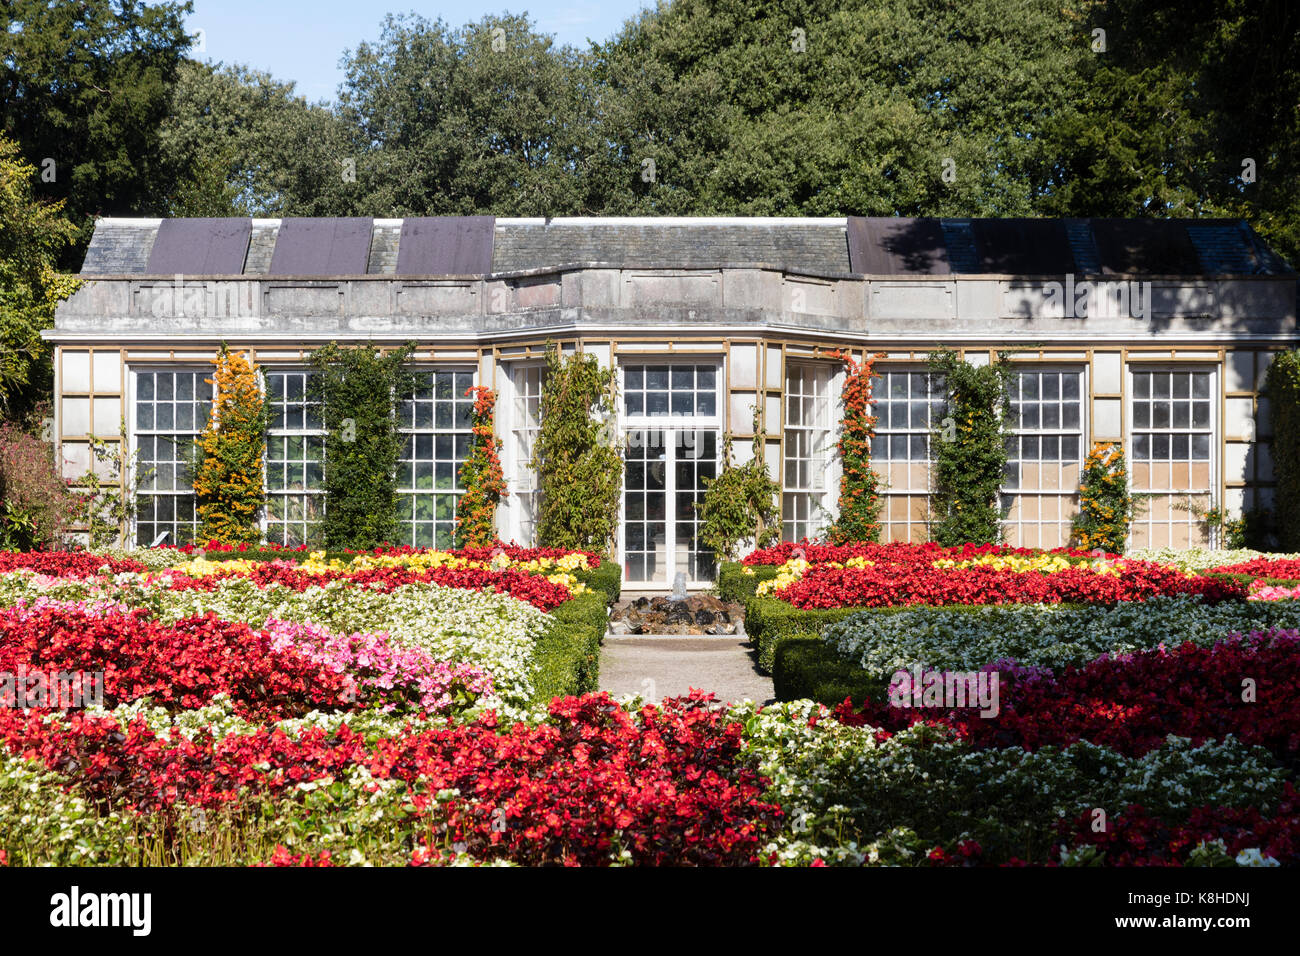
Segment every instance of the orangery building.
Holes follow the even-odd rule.
[[[322,507],[322,420],[307,394],[308,355],[321,344],[418,345],[414,360],[422,386],[397,406],[405,443],[398,475],[404,541],[420,546],[449,546],[458,494],[457,471],[470,446],[471,384],[498,392],[497,424],[510,491],[497,516],[502,539],[533,544],[538,503],[532,461],[547,344],[591,354],[618,374],[617,425],[626,457],[617,553],[630,586],[667,587],[680,572],[697,585],[714,577],[714,559],[697,542],[696,501],[719,468],[723,433],[730,431],[743,461],[758,412],[769,473],[780,483],[783,538],[816,538],[835,516],[839,477],[836,448],[844,351],[876,359],[874,467],[881,479],[883,540],[925,540],[930,525],[931,437],[944,411],[943,387],[926,371],[929,352],[948,346],[976,365],[1005,352],[1013,366],[1011,439],[1002,501],[1008,543],[1051,548],[1068,542],[1083,461],[1094,441],[1122,442],[1142,504],[1130,536],[1133,547],[1182,547],[1207,544],[1206,510],[1269,508],[1273,491],[1264,373],[1274,353],[1295,343],[1297,275],[1246,223],[1232,220],[725,218],[466,219],[100,219],[81,272],[82,286],[60,306],[49,338],[55,349],[55,437],[69,478],[96,468],[91,437],[125,445],[138,470],[124,477],[139,506],[128,535],[137,544],[185,542],[197,527],[185,450],[209,417],[211,360],[222,343],[256,359],[270,406],[264,523],[267,541],[291,544],[309,539]]]

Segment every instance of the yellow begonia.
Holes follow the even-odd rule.
[[[487,561],[473,560],[444,551],[431,550],[404,554],[358,554],[347,560],[326,557],[325,551],[310,552],[306,560],[297,565],[299,570],[313,575],[333,571],[352,572],[377,568],[405,568],[415,570],[426,570],[438,568],[484,568],[497,572],[512,570],[544,576],[551,582],[565,586],[573,593],[583,593],[587,590],[577,579],[575,572],[590,569],[586,554],[571,553],[558,558],[540,558],[513,562],[504,551]],[[173,564],[169,570],[180,570],[197,577],[218,574],[248,573],[266,562],[244,559],[213,561],[200,557]]]

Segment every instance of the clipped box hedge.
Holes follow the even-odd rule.
[[[578,695],[596,690],[598,684],[600,648],[609,623],[606,596],[603,591],[594,590],[574,597],[550,611],[551,624],[538,642],[536,648],[535,701],[543,704],[558,696]]]
[[[821,637],[794,637],[780,641],[775,648],[772,672],[775,696],[778,701],[809,699],[834,707],[850,697],[856,706],[876,693],[875,683],[864,670],[829,646]]]
[[[622,569],[620,564],[607,558],[602,558],[600,566],[594,569],[575,572],[577,579],[589,588],[603,592],[606,596],[607,603],[612,604],[617,602],[621,594],[621,585]]]
[[[535,702],[546,704],[555,696],[574,696],[598,690],[600,648],[608,626],[608,608],[618,600],[621,592],[621,566],[617,563],[604,558],[599,568],[575,572],[578,579],[590,589],[587,593],[577,595],[548,612],[553,622],[536,647]]]
[[[774,674],[775,651],[785,641],[804,638],[820,638],[828,626],[863,610],[857,607],[847,608],[802,610],[778,599],[769,597],[753,597],[745,602],[745,633],[758,652],[758,665],[763,672]]]
[[[778,568],[770,565],[761,565],[752,567],[753,574],[747,574],[744,566],[738,562],[724,562],[720,564],[717,583],[718,596],[725,601],[743,603],[755,597],[758,583],[776,578]]]

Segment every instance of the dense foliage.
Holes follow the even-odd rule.
[[[191,175],[162,145],[158,129],[172,109],[172,91],[181,66],[191,51],[192,39],[185,30],[184,17],[193,10],[191,3],[141,3],[112,0],[84,0],[75,4],[27,0],[12,0],[0,6],[0,37],[4,37],[4,55],[0,57],[0,133],[17,140],[27,161],[43,167],[42,192],[47,198],[66,200],[68,215],[79,231],[77,250],[84,249],[96,215],[161,215],[169,212],[169,195]],[[75,258],[62,264],[74,268]]]
[[[325,508],[320,530],[325,544],[332,548],[349,547],[369,548],[393,540],[398,529],[396,481],[398,458],[403,446],[394,411],[394,401],[413,392],[416,384],[407,364],[414,347],[409,345],[386,353],[372,346],[344,348],[333,342],[312,352],[308,396],[322,403],[322,417],[326,433],[324,445],[324,474]]]
[[[0,550],[21,551],[39,547],[53,547],[61,544],[79,510],[79,502],[59,474],[52,445],[10,423],[0,421]]]
[[[1079,548],[1098,549],[1110,553],[1119,554],[1124,552],[1134,511],[1134,504],[1129,485],[1129,475],[1122,445],[1112,442],[1099,442],[1094,444],[1085,462],[1080,481],[1080,508],[1072,523],[1072,530]]]
[[[932,354],[928,367],[947,394],[945,417],[937,424],[931,440],[934,482],[931,506],[934,517],[931,533],[934,540],[947,547],[965,542],[992,543],[1002,540],[1001,490],[1005,480],[1010,407],[1008,389],[1010,368],[1000,355],[995,363],[977,366],[958,359],[955,353],[945,350]]]
[[[1285,551],[1300,550],[1300,351],[1288,350],[1277,355],[1269,366],[1266,382],[1272,416],[1272,457],[1276,484],[1275,501],[1276,531],[1280,548]]]
[[[56,304],[77,289],[78,279],[56,272],[57,259],[75,232],[73,225],[62,217],[62,204],[37,198],[36,169],[19,156],[18,147],[0,131],[0,416],[16,420],[24,417],[41,396],[47,400],[54,382],[50,346],[40,338],[40,332],[52,325]]]
[[[197,440],[193,487],[195,491],[201,536],[225,544],[254,543],[260,540],[259,512],[264,503],[263,471],[268,415],[255,368],[241,352],[232,353],[224,346],[213,360],[214,377],[205,381],[214,386],[214,398],[209,420]]]
[[[738,466],[732,463],[732,437],[730,433],[724,435],[721,473],[714,479],[704,479],[705,495],[695,506],[701,517],[696,539],[722,560],[733,560],[739,556],[738,549],[746,542],[754,542],[760,547],[765,547],[780,536],[780,486],[768,473],[765,454],[766,436],[755,409],[750,459]]]
[[[559,44],[522,16],[492,16],[458,27],[412,15],[385,17],[374,40],[363,40],[345,54],[337,104],[309,104],[288,83],[240,66],[209,66],[186,58],[185,4],[94,1],[72,8],[21,0],[0,11],[12,55],[0,59],[0,130],[18,140],[29,163],[56,158],[59,178],[49,186],[84,233],[94,212],[208,215],[675,214],[1078,216],[1227,216],[1251,219],[1285,256],[1300,253],[1293,183],[1300,165],[1295,104],[1300,97],[1300,16],[1284,1],[1138,0],[1064,6],[1045,0],[989,0],[937,5],[921,0],[815,0],[779,10],[754,0],[667,3],[639,12],[615,35],[584,52]],[[1242,179],[1245,159],[1256,163],[1254,178]],[[355,162],[355,178],[341,175],[346,159]],[[1241,91],[1249,91],[1252,109],[1240,110]]]
[[[532,465],[539,477],[540,500],[537,530],[538,543],[550,547],[610,553],[617,533],[618,510],[623,478],[623,462],[611,426],[615,400],[615,370],[602,368],[595,357],[581,352],[565,357],[556,346],[549,349],[541,399],[540,425]]]

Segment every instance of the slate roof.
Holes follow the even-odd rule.
[[[1114,274],[1198,276],[1231,275],[1293,275],[1296,271],[1267,246],[1246,222],[1238,220],[800,218],[607,218],[505,219],[451,218],[298,221],[289,232],[315,236],[314,242],[356,242],[343,227],[325,228],[326,222],[351,223],[350,231],[369,229],[368,254],[340,256],[325,248],[291,260],[365,262],[367,274],[421,274],[420,261],[463,271],[454,274],[504,274],[590,265],[653,269],[708,269],[724,267],[764,267],[811,275]],[[161,227],[159,219],[103,219],[98,222],[80,274],[85,275],[148,275],[151,261],[185,272],[186,251],[153,249]],[[232,261],[228,255],[214,257],[203,237],[203,221],[230,233],[233,224],[249,222],[241,275],[289,274],[274,264],[282,219],[192,221],[164,233],[192,237],[194,265],[187,271],[202,276],[205,263]],[[402,249],[402,239],[409,235],[422,246]]]

